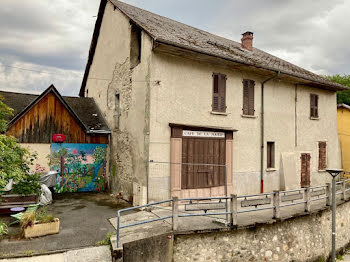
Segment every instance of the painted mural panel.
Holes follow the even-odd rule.
[[[53,143],[51,146],[51,158],[50,169],[59,172],[57,179],[56,192],[60,193],[65,192],[80,192],[103,191],[106,187],[106,157],[107,145],[103,144],[85,144]]]

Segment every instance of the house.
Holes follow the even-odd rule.
[[[79,96],[94,98],[111,128],[111,166],[117,171],[112,183],[113,190],[134,197],[135,204],[158,200],[168,199],[172,196],[193,197],[223,195],[227,193],[246,194],[304,187],[324,183],[327,178],[325,166],[340,167],[340,152],[337,134],[336,103],[336,91],[345,89],[345,87],[253,47],[253,32],[244,33],[240,43],[224,38],[115,0],[102,0],[100,5],[84,77]]]
[[[345,104],[338,104],[337,108],[338,128],[338,134],[340,143],[342,160],[342,169],[347,172],[350,172],[350,149],[349,151],[350,145],[350,106]]]
[[[57,179],[63,183],[59,192],[65,192],[69,187],[70,191],[96,191],[95,178],[99,181],[98,189],[105,189],[108,182],[107,173],[108,175],[107,150],[110,131],[106,123],[93,98],[69,97],[62,97],[52,84],[40,95],[28,94],[0,91],[0,96],[4,98],[4,102],[15,111],[13,115],[9,120],[8,128],[5,134],[16,137],[17,141],[31,152],[37,154],[37,158],[32,169],[34,171],[43,173],[51,170],[55,170],[59,171],[61,177]],[[79,177],[79,186],[77,186],[77,176],[73,178],[71,166],[74,162],[76,168],[84,168],[78,164],[86,164],[86,172],[81,171]],[[98,165],[92,162],[89,152],[97,148],[101,154],[101,158]],[[54,142],[55,136],[65,137],[63,143]],[[88,181],[89,188],[82,182]],[[71,184],[74,184],[76,190],[72,189]],[[58,154],[59,149],[65,154]],[[54,156],[58,157],[55,161]],[[68,162],[66,158],[70,158]],[[66,178],[63,182],[62,178]]]

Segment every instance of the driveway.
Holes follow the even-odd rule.
[[[67,194],[56,194],[54,197],[54,203],[48,207],[48,212],[52,214],[60,219],[60,230],[59,234],[30,239],[18,239],[19,226],[14,227],[10,227],[10,236],[0,241],[0,258],[33,254],[43,254],[54,251],[65,251],[69,249],[74,249],[86,247],[96,246],[99,241],[104,240],[109,232],[115,233],[115,229],[107,219],[115,217],[118,209],[127,207],[126,203],[120,204],[117,200],[106,193],[69,193]],[[9,217],[0,217],[0,219],[10,221]]]

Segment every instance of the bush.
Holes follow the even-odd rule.
[[[8,136],[4,134],[7,128],[7,121],[12,114],[13,110],[6,105],[3,101],[3,97],[0,97],[0,189],[6,186],[9,180],[11,179],[15,182],[22,180],[26,176],[29,171],[29,167],[33,162],[37,155],[32,155],[24,148],[19,145],[14,137]]]
[[[19,180],[13,186],[12,192],[16,194],[27,195],[33,194],[40,195],[41,191],[40,176],[40,174],[28,174],[24,176]]]

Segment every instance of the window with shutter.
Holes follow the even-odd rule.
[[[243,82],[243,115],[249,115],[253,116],[255,111],[254,108],[254,92],[255,82],[252,80],[244,79]]]
[[[275,166],[275,143],[273,142],[267,142],[267,168],[274,168]]]
[[[310,117],[313,118],[318,118],[318,95],[314,94],[310,94]]]
[[[213,76],[213,86],[212,105],[212,111],[215,112],[226,112],[226,75],[214,73]]]
[[[327,167],[326,149],[326,145],[327,145],[325,141],[320,141],[318,145],[319,147],[319,158],[318,169],[321,170],[325,170]]]

